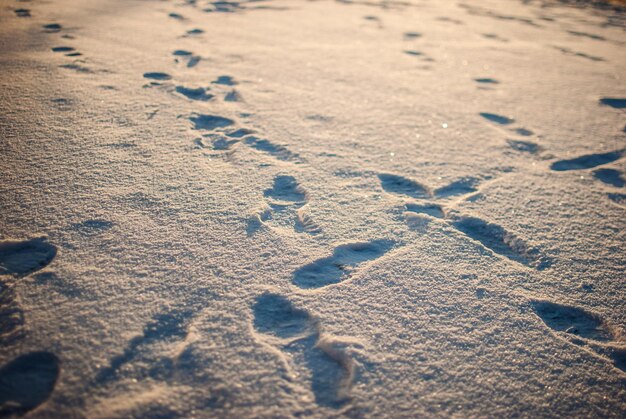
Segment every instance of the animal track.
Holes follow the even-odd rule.
[[[481,243],[482,245],[496,253],[506,257],[511,260],[527,266],[534,267],[540,270],[549,267],[549,261],[541,257],[536,249],[532,249],[522,240],[498,225],[486,222],[478,218],[470,217],[459,217],[452,220],[452,225],[457,229],[471,238]]]
[[[283,297],[275,294],[265,294],[258,297],[252,308],[254,317],[253,324],[255,331],[259,333],[261,339],[267,341],[271,345],[290,355],[297,368],[304,366],[310,371],[310,385],[317,404],[330,408],[337,409],[349,402],[350,398],[349,394],[354,374],[354,365],[352,360],[341,350],[334,347],[326,340],[321,338],[318,323],[306,311],[296,308],[290,301]]]
[[[32,352],[20,356],[0,368],[0,416],[22,415],[44,403],[50,396],[56,384],[60,370],[58,357],[49,352]]]
[[[579,170],[592,168],[609,163],[613,162],[622,157],[624,150],[617,150],[611,152],[596,154],[584,155],[573,159],[565,160],[561,160],[553,163],[550,167],[552,170],[559,171]]]
[[[417,182],[398,175],[390,174],[378,174],[378,177],[381,182],[381,185],[384,190],[391,193],[409,196],[415,198],[429,198],[433,195],[428,188]]]
[[[23,276],[40,269],[49,264],[56,255],[57,251],[56,246],[49,244],[43,237],[24,241],[4,241],[0,242],[0,275],[4,275]]]
[[[395,243],[388,240],[378,240],[370,242],[345,244],[335,248],[331,256],[320,259],[302,267],[295,271],[292,278],[292,282],[297,286],[304,289],[315,289],[342,282],[353,276],[359,266],[365,262],[374,260],[379,258],[392,249]]]
[[[195,88],[189,88],[182,86],[176,86],[175,91],[180,94],[192,100],[203,101],[207,101],[214,97],[211,93],[207,93],[207,89],[201,87]]]

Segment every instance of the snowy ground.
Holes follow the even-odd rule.
[[[0,0],[0,416],[61,417],[309,417],[626,416],[626,12],[531,0],[389,1],[371,0],[242,0],[238,2],[119,0]]]

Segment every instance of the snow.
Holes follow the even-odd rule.
[[[0,0],[0,24],[0,416],[25,414],[31,417],[268,417],[626,416],[626,308],[625,184],[626,16],[620,3],[495,0],[460,1],[242,0],[238,2],[116,0],[27,2]]]

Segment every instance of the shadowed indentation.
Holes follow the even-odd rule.
[[[453,221],[452,225],[460,231],[481,244],[495,253],[502,255],[513,261],[539,269],[543,269],[549,266],[549,262],[543,259],[537,250],[531,248],[522,240],[498,225],[486,222],[480,219],[472,217],[462,217]]]
[[[223,117],[219,116],[211,115],[200,114],[189,118],[194,125],[194,129],[199,130],[213,130],[217,128],[223,128],[234,124],[234,121],[228,118]]]
[[[46,266],[53,260],[56,255],[57,251],[56,247],[50,244],[42,238],[38,238],[24,241],[13,241],[9,240],[0,242],[0,274],[7,274],[17,276],[22,276],[38,270]]]
[[[142,334],[131,339],[126,346],[121,354],[112,358],[108,366],[101,369],[96,376],[95,383],[100,384],[105,384],[116,378],[124,370],[138,378],[150,377],[155,378],[166,376],[170,373],[172,368],[170,359],[157,357],[149,350],[145,351],[151,345],[179,341],[185,339],[188,333],[188,325],[193,314],[192,310],[173,310],[157,314],[144,327]],[[128,368],[124,369],[121,367],[141,358],[147,358],[151,362],[145,362],[134,370]]]
[[[299,156],[299,155],[290,151],[285,147],[281,145],[272,143],[268,140],[259,138],[252,136],[250,136],[245,139],[245,143],[250,146],[256,149],[267,153],[280,160],[287,161],[295,161],[296,163],[300,163],[303,161]]]
[[[613,332],[607,327],[602,319],[599,315],[587,311],[582,308],[564,305],[547,301],[533,301],[532,303],[534,310],[547,326],[556,331],[561,332],[565,332],[583,338],[604,342],[610,341],[614,339]]]
[[[475,78],[474,81],[485,84],[499,84],[499,81],[495,79],[491,78]]]
[[[47,24],[42,26],[44,30],[44,32],[52,33],[59,32],[62,28],[63,27],[59,24],[55,23],[50,23],[52,24]]]
[[[189,88],[182,86],[176,86],[175,91],[180,94],[192,100],[205,101],[210,100],[213,96],[212,94],[208,93],[206,89],[202,87],[194,88]]]
[[[423,185],[417,182],[398,175],[390,174],[378,174],[378,177],[381,182],[381,185],[384,190],[391,193],[404,195],[416,198],[428,198],[431,196],[431,192]]]
[[[60,46],[58,47],[53,47],[51,50],[54,52],[69,52],[74,51],[74,48],[72,47],[64,46]]]
[[[254,327],[258,332],[276,336],[282,338],[288,338],[301,335],[308,331],[311,326],[311,320],[309,314],[305,311],[294,307],[291,302],[284,297],[274,294],[265,294],[258,297],[253,307],[254,319],[253,323]]]
[[[513,121],[515,120],[501,115],[490,113],[480,113],[480,116],[492,122],[494,122],[501,125],[507,125],[511,124],[516,121]]]
[[[559,171],[578,170],[591,168],[613,162],[622,157],[623,150],[617,150],[611,152],[585,155],[572,159],[556,161],[550,167],[552,170]]]
[[[220,76],[215,80],[210,83],[216,84],[232,86],[237,84],[237,83],[231,76],[223,75],[221,76]]]
[[[626,182],[622,175],[618,170],[613,169],[609,169],[603,168],[605,169],[598,169],[593,172],[594,177],[603,182],[609,185],[617,187],[624,187]]]
[[[23,336],[24,314],[22,309],[16,299],[15,292],[7,285],[0,282],[0,347],[11,343]]]
[[[529,141],[511,140],[507,140],[508,145],[515,150],[527,153],[534,154],[538,153],[541,149],[541,147],[535,143]]]
[[[434,191],[435,196],[443,198],[451,196],[461,195],[470,193],[476,191],[478,186],[480,182],[480,179],[472,177],[466,177],[461,179],[457,180],[446,186],[439,188]]]
[[[293,176],[283,175],[279,175],[274,178],[273,188],[264,191],[264,196],[275,199],[279,201],[298,202],[304,202],[305,198],[304,190],[302,189]]]
[[[429,203],[425,204],[419,204],[409,203],[405,205],[406,211],[422,214],[426,214],[433,217],[440,218],[444,218],[445,214],[441,206],[436,204]]]
[[[387,240],[379,240],[375,241],[362,243],[352,243],[340,246],[335,248],[331,256],[317,260],[296,270],[293,275],[292,282],[297,286],[301,288],[310,289],[319,288],[344,281],[350,277],[352,273],[358,266],[367,261],[378,259],[390,250],[393,246],[394,242]]]
[[[60,372],[59,360],[55,355],[49,352],[32,352],[20,356],[0,368],[0,416],[21,415],[37,407],[46,401],[52,393],[56,384]]]
[[[619,109],[623,109],[626,108],[626,98],[609,98],[605,97],[600,99],[600,104],[608,106]]]
[[[169,74],[161,72],[148,72],[143,74],[144,79],[145,78],[164,81],[165,80],[169,80],[172,78]]]

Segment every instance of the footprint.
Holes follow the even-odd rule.
[[[0,416],[22,415],[44,403],[50,396],[54,389],[60,372],[59,359],[53,354],[49,352],[32,352],[20,356],[0,368]]]
[[[223,75],[221,76],[220,76],[215,80],[210,83],[214,84],[218,84],[222,85],[233,86],[237,84],[237,83],[231,76]]]
[[[404,50],[403,52],[408,55],[417,56],[422,56],[423,54],[424,53],[414,50]]]
[[[271,210],[267,210],[258,216],[251,219],[247,229],[248,233],[254,233],[260,226],[260,222],[272,221],[272,223],[282,227],[292,228],[299,233],[318,234],[322,231],[306,213],[303,208],[307,201],[306,193],[293,176],[285,175],[279,175],[274,178],[273,186],[264,192],[264,196],[268,199],[268,203]]]
[[[433,217],[440,218],[445,218],[445,212],[441,206],[437,204],[431,203],[422,204],[407,203],[405,206],[406,211],[419,214],[425,214]]]
[[[267,140],[258,138],[253,136],[249,136],[243,141],[248,145],[260,151],[266,152],[279,160],[286,161],[292,161],[297,164],[305,162],[299,156],[299,155],[290,151],[283,146],[275,144]]]
[[[504,256],[511,260],[530,267],[534,267],[540,270],[544,269],[550,266],[549,261],[542,257],[536,249],[532,249],[522,240],[498,225],[486,222],[480,219],[472,217],[459,217],[452,220],[452,226],[497,254]]]
[[[508,145],[515,150],[521,152],[533,154],[537,154],[543,149],[535,143],[529,141],[513,140],[508,139],[507,142]]]
[[[613,332],[609,329],[600,316],[577,307],[568,306],[546,301],[532,301],[533,308],[537,314],[547,326],[556,331],[567,333],[573,336],[580,337],[601,342],[608,342],[614,340],[615,336]]]
[[[53,47],[51,50],[54,52],[71,52],[75,50],[73,47],[64,46],[61,46],[57,47]]]
[[[0,242],[0,275],[12,275],[17,277],[26,275],[42,268],[49,264],[56,256],[57,250],[55,246],[50,244],[42,237],[23,241],[16,241],[8,240]]]
[[[492,122],[494,122],[501,125],[509,125],[515,122],[515,120],[507,117],[496,114],[490,113],[480,113],[479,115],[488,120]]]
[[[292,280],[293,284],[304,289],[315,289],[346,281],[353,276],[359,266],[368,261],[372,261],[379,258],[392,249],[395,243],[388,240],[379,240],[375,241],[362,243],[351,243],[339,246],[335,248],[331,256],[320,259],[302,267],[294,272]]]
[[[254,317],[253,325],[256,330],[261,333],[275,336],[279,338],[291,338],[314,332],[314,326],[308,313],[303,310],[295,308],[286,298],[275,294],[264,294],[257,298],[256,302],[253,307]]]
[[[273,187],[264,192],[264,196],[271,198],[281,205],[285,203],[289,204],[298,203],[305,203],[305,192],[299,185],[293,176],[281,175],[275,177]]]
[[[288,354],[296,365],[305,367],[311,372],[310,385],[317,404],[326,407],[338,409],[350,401],[350,389],[354,375],[354,363],[342,350],[336,348],[325,339],[321,339],[318,323],[305,311],[295,307],[290,301],[283,297],[275,294],[265,294],[258,297],[252,308],[254,318],[253,325],[254,331],[260,334],[260,339]]]
[[[192,310],[179,310],[175,309],[155,315],[144,327],[142,334],[131,339],[126,346],[121,354],[112,358],[108,366],[101,369],[97,374],[93,384],[104,385],[119,378],[119,376],[128,376],[137,380],[149,378],[154,379],[165,379],[170,377],[173,372],[173,363],[170,355],[159,353],[169,345],[185,340],[188,334],[188,327],[193,314]]]
[[[31,17],[31,14],[29,9],[21,8],[13,10],[18,17]]]
[[[404,34],[404,38],[407,40],[415,39],[421,37],[422,35],[421,33],[415,32],[405,32]]]
[[[143,74],[143,77],[148,79],[161,80],[159,81],[171,80],[172,78],[169,74],[160,72],[149,72]]]
[[[60,24],[56,23],[50,23],[52,24],[47,24],[42,26],[44,30],[44,32],[51,33],[61,32],[62,27]]]
[[[618,109],[622,109],[626,108],[626,98],[605,98],[607,97],[599,99],[600,104]]]
[[[584,155],[573,159],[565,160],[561,160],[553,163],[550,167],[552,170],[559,171],[579,170],[591,168],[613,162],[622,157],[624,150],[617,150],[611,152],[596,154]]]
[[[425,186],[417,182],[398,175],[390,174],[378,174],[378,177],[381,182],[381,186],[386,192],[409,196],[413,198],[430,198],[432,195],[431,191]]]
[[[242,102],[243,100],[242,96],[241,95],[238,91],[234,90],[232,90],[225,95],[224,100],[228,102]]]
[[[486,84],[499,84],[499,81],[495,79],[491,78],[477,78],[473,80],[477,82],[477,83]]]
[[[175,50],[172,54],[172,55],[177,56],[191,56],[193,53],[189,51],[183,50]]]
[[[534,132],[530,130],[523,128],[518,128],[514,130],[518,135],[525,136],[530,136],[534,135]]]
[[[204,33],[205,31],[201,29],[196,28],[194,29],[189,30],[186,32],[186,36],[194,36],[199,35]]]
[[[436,197],[440,198],[444,198],[452,196],[462,195],[471,193],[476,191],[478,186],[480,182],[480,179],[472,177],[466,177],[455,181],[448,185],[435,190],[434,193]]]
[[[622,177],[622,173],[614,169],[609,169],[603,168],[601,169],[597,169],[592,172],[594,177],[606,184],[617,187],[621,188],[626,184],[626,180]]]
[[[168,17],[178,20],[185,20],[185,17],[180,14],[172,12],[173,13],[169,13]]]
[[[16,299],[14,291],[7,285],[1,282],[0,283],[0,346],[5,346],[14,341],[23,335],[24,313]]]
[[[207,101],[214,97],[214,95],[207,93],[207,89],[201,87],[195,88],[189,88],[182,86],[176,86],[175,91],[180,94],[192,100],[203,101]]]
[[[199,130],[214,130],[218,128],[224,128],[234,124],[234,121],[228,118],[223,117],[219,116],[202,114],[198,114],[189,118],[194,125],[194,129]]]

